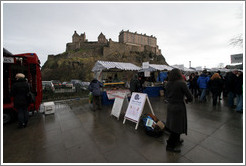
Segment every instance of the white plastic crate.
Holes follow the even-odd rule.
[[[45,115],[50,114],[54,114],[55,112],[55,106],[54,102],[45,102],[44,104],[43,102],[44,108],[44,113]]]

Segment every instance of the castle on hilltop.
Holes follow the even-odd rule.
[[[98,37],[98,41],[93,42],[89,42],[87,41],[85,32],[80,35],[75,31],[72,37],[72,43],[67,43],[66,50],[67,51],[69,51],[83,48],[102,47],[103,49],[103,55],[106,55],[111,52],[115,51],[122,52],[121,50],[126,50],[126,48],[129,50],[135,51],[139,51],[139,52],[147,50],[152,52],[156,54],[157,55],[161,55],[161,50],[158,48],[157,41],[156,37],[152,36],[148,36],[145,34],[138,34],[136,31],[135,33],[128,31],[130,30],[124,31],[122,30],[119,34],[119,41],[117,42],[112,41],[111,39],[107,40],[104,34],[100,33]]]

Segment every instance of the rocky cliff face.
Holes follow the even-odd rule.
[[[163,64],[167,65],[167,63],[162,55],[156,55],[152,50],[147,47],[141,47],[141,48],[134,46],[129,46],[121,43],[113,42],[109,42],[109,44],[105,46],[105,45],[92,46],[92,44],[85,44],[82,48],[71,51],[68,51],[61,54],[55,55],[49,55],[48,59],[42,67],[41,71],[43,80],[54,80],[69,81],[72,79],[79,79],[85,81],[90,81],[93,77],[93,72],[91,71],[95,64],[97,60],[109,61],[120,62],[129,62],[141,67],[143,62],[150,62],[150,64]]]

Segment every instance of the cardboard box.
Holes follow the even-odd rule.
[[[44,111],[45,115],[50,114],[54,114],[55,112],[55,106],[54,102],[46,102],[42,105],[44,105]]]

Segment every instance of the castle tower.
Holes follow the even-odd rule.
[[[86,40],[86,36],[84,31],[83,35],[82,32],[80,36],[80,41],[85,42]]]
[[[74,33],[72,37],[72,43],[85,42],[86,41],[86,37],[85,32],[83,34],[79,35],[78,34],[75,30]]]
[[[103,33],[101,32],[99,36],[98,37],[98,43],[101,43],[106,44],[108,41]]]
[[[80,38],[80,37],[75,30],[74,33],[72,37],[72,43],[76,43],[79,42]]]

